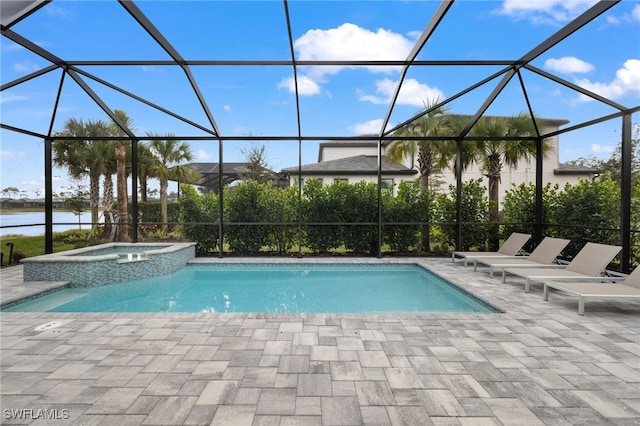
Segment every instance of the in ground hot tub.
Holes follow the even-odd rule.
[[[187,262],[195,257],[195,243],[110,243],[79,249],[22,259],[24,281],[69,281],[71,287],[89,287],[135,280],[151,277],[170,274],[186,266]]]

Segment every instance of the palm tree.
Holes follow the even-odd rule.
[[[405,140],[399,139],[391,144],[384,155],[392,163],[401,164],[406,157],[417,161],[418,168],[420,175],[420,188],[423,192],[429,188],[429,179],[432,174],[446,168],[455,153],[455,143],[448,140]],[[395,134],[400,138],[404,136],[421,137],[451,136],[451,132],[446,115],[447,108],[439,107],[432,110],[425,115],[402,127]],[[436,99],[425,106],[425,110],[432,108],[440,101]]]
[[[118,232],[117,237],[118,241],[130,241],[128,219],[128,201],[126,151],[126,144],[131,144],[131,141],[117,140],[115,146],[115,151],[117,175],[117,193],[118,215]],[[119,110],[114,110],[114,112],[119,119],[128,129],[133,130],[133,122],[131,118],[127,116],[126,112]],[[113,136],[124,137],[128,134],[114,122],[111,122],[111,128]]]
[[[87,151],[91,149],[89,139],[77,140],[67,140],[61,139],[54,142],[52,147],[54,164],[58,167],[66,167],[71,178],[76,179],[80,179],[84,176],[89,176],[91,217],[92,224],[98,222],[99,192],[99,181],[100,173],[95,171],[87,161]],[[65,123],[63,129],[56,134],[56,136],[80,137],[89,138],[87,127],[89,123],[85,124],[82,119],[70,118]]]
[[[476,140],[473,144],[472,161],[478,164],[488,179],[490,208],[490,220],[496,223],[499,219],[499,185],[501,181],[501,173],[504,166],[516,168],[521,160],[530,161],[536,157],[536,141],[532,139],[514,140],[508,140],[507,138],[520,137],[524,138],[536,136],[536,130],[532,117],[526,113],[520,113],[513,117],[481,117],[468,134],[473,137],[488,138]],[[543,141],[543,154],[545,157],[550,147],[549,142]],[[497,239],[492,242],[492,246],[497,245]]]
[[[151,176],[157,178],[160,182],[161,215],[162,229],[165,234],[168,230],[167,197],[168,180],[174,180],[180,182],[192,182],[199,178],[200,174],[189,165],[180,163],[192,161],[193,157],[189,145],[173,139],[173,134],[166,134],[167,140],[152,140],[148,147],[155,159],[154,163],[151,167]],[[158,136],[160,135],[147,134],[150,136]]]
[[[404,140],[400,139],[393,142],[386,151],[385,156],[391,163],[402,164],[405,159],[417,160],[417,164],[420,175],[420,190],[425,193],[429,188],[431,175],[446,168],[450,160],[455,154],[455,142],[448,140]],[[432,108],[439,103],[437,99],[424,106],[431,111],[399,129],[395,134],[400,138],[404,136],[419,137],[428,137],[447,136],[451,134],[446,115],[447,108],[442,107]],[[422,227],[422,245],[425,252],[430,252],[430,227],[428,223]]]
[[[111,221],[111,217],[110,213],[113,205],[113,181],[112,177],[116,172],[115,149],[115,143],[111,141],[99,139],[109,135],[111,130],[109,124],[102,120],[93,121],[89,120],[86,125],[88,136],[92,138],[91,147],[87,150],[85,162],[90,165],[91,169],[100,176],[103,176],[103,207],[106,233],[110,232]]]
[[[536,137],[536,130],[532,119],[527,113],[521,113],[513,117],[481,117],[470,131],[470,136],[488,138],[477,140],[473,146],[473,161],[478,163],[489,182],[489,199],[493,204],[490,216],[492,220],[498,220],[499,185],[501,181],[501,173],[504,166],[516,168],[521,160],[529,161],[535,158],[536,152],[536,142],[532,139],[524,139],[520,141],[509,140],[505,138],[523,137]],[[545,157],[550,145],[545,140],[543,146],[543,153]]]
[[[152,170],[151,169],[155,158],[152,154],[147,145],[143,144],[138,144],[138,174],[140,198],[142,202],[147,202],[147,183],[148,179],[151,175]]]

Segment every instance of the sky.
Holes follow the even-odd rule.
[[[292,1],[288,3],[295,56],[299,60],[404,60],[441,3],[434,1]],[[291,54],[283,3],[279,1],[136,1],[136,5],[186,60],[290,60]],[[511,60],[521,57],[595,3],[591,0],[524,0],[482,1],[458,0],[416,58],[420,60]],[[399,67],[365,66],[302,66],[297,68],[302,136],[318,137],[317,141],[303,142],[300,155],[304,164],[316,162],[322,137],[379,134],[401,72]],[[592,22],[535,59],[532,65],[630,108],[640,105],[640,1],[624,0]],[[170,58],[116,1],[79,1],[55,0],[10,29],[61,58],[71,60],[166,60]],[[191,66],[191,72],[222,136],[296,136],[298,132],[292,67],[288,66]],[[55,118],[52,113],[62,74],[58,69],[0,93],[0,120],[3,124],[44,134],[61,130],[68,118],[109,120],[107,116],[69,76],[65,77]],[[213,127],[181,68],[174,66],[114,66],[83,65],[78,68],[207,128]],[[451,67],[410,66],[389,121],[391,126],[406,121],[434,99],[446,100],[504,67],[500,66]],[[569,127],[617,111],[612,108],[525,69],[521,74],[536,117],[566,119]],[[33,198],[44,189],[43,140],[3,129],[0,133],[0,189],[15,186]],[[206,132],[171,117],[88,78],[83,79],[110,108],[124,110],[133,119],[135,135],[160,134],[207,136]],[[619,143],[621,123],[618,119],[560,136],[559,160],[563,162],[581,157],[608,158]],[[3,85],[50,65],[47,61],[2,36],[0,43],[0,78]],[[486,114],[511,116],[528,109],[518,78],[511,80]],[[265,145],[268,165],[275,170],[298,165],[298,142],[256,142]],[[499,77],[448,104],[449,113],[474,114],[497,84]],[[217,141],[189,142],[196,162],[219,161]],[[225,141],[224,161],[242,161],[250,143]],[[70,183],[66,170],[54,169],[54,193]],[[640,113],[632,117],[633,124],[640,122]]]

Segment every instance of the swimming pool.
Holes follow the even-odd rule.
[[[2,311],[97,312],[242,312],[301,313],[466,312],[498,312],[494,308],[415,264],[374,265],[370,264],[268,264],[192,264],[170,275],[90,288],[67,288],[21,303],[7,307]]]

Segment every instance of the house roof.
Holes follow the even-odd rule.
[[[561,163],[558,168],[554,169],[554,175],[590,175],[597,174],[601,172],[599,169],[590,167]]]
[[[197,171],[202,174],[217,174],[219,171],[220,163],[214,162],[204,162],[202,163],[189,163],[190,166]],[[242,162],[224,162],[222,165],[223,173],[224,175],[235,174],[246,172],[248,163]]]
[[[243,175],[247,173],[249,163],[245,162],[225,162],[221,165],[217,162],[206,162],[204,163],[190,163],[189,166],[200,173],[200,178],[198,182],[193,182],[193,184],[204,187],[217,192],[220,186],[220,167],[222,167],[222,186],[226,185],[241,179]],[[277,179],[277,173],[272,170],[264,168],[265,175],[272,176]]]
[[[374,155],[360,155],[349,157],[309,164],[300,166],[302,173],[308,175],[326,175],[330,174],[351,175],[366,175],[377,174],[378,168],[378,157]],[[405,175],[415,175],[417,171],[401,165],[391,163],[382,158],[382,174]],[[282,169],[281,173],[298,173],[298,166]]]

